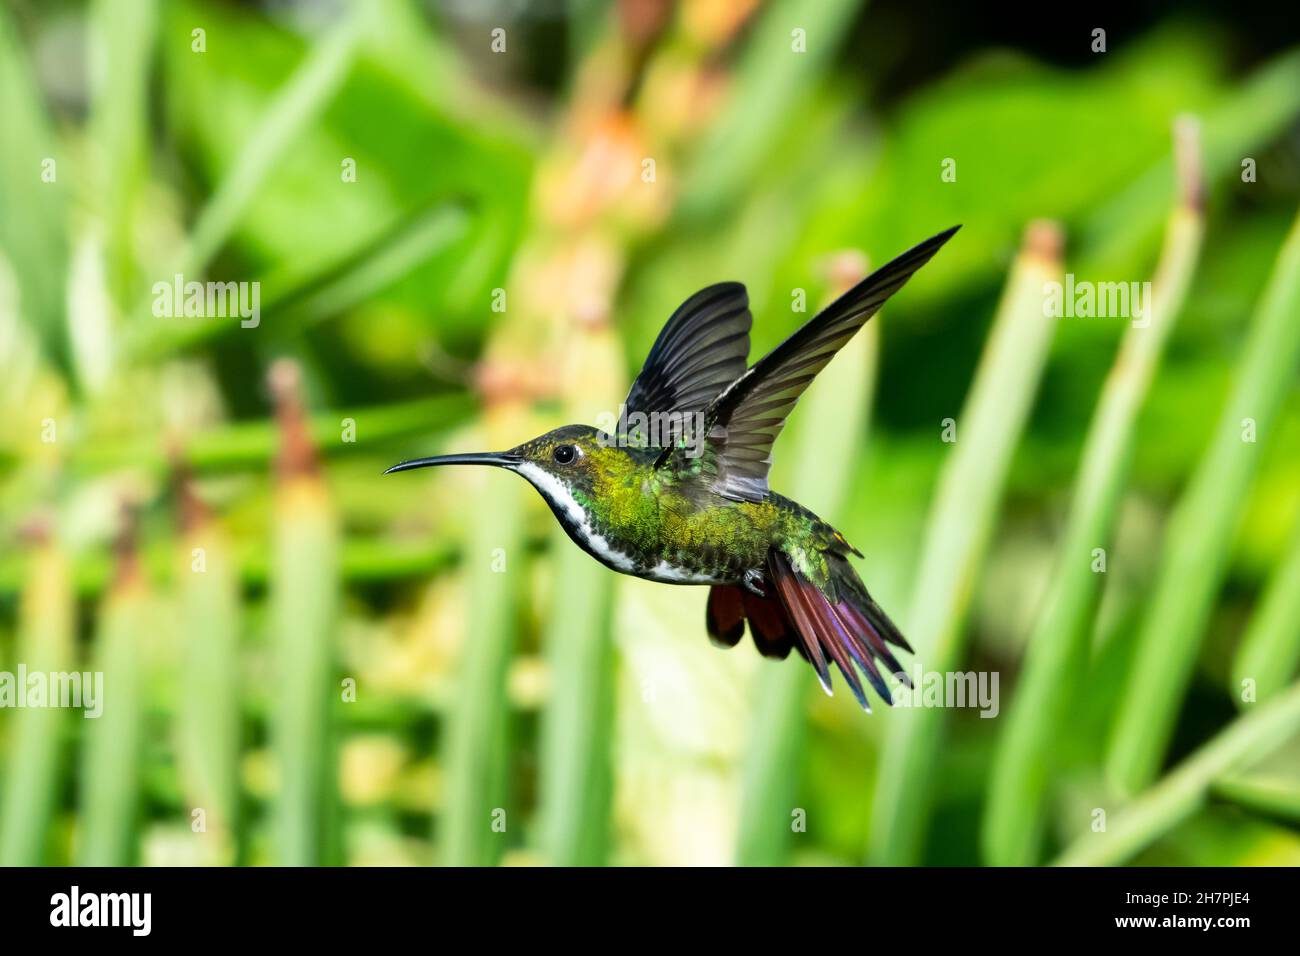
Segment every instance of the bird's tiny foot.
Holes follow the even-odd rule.
[[[749,591],[757,596],[762,597],[766,596],[764,590],[759,586],[763,578],[762,571],[755,569],[750,569],[744,573],[742,580],[743,586]]]

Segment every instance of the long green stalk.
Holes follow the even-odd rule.
[[[783,134],[794,107],[833,61],[842,32],[861,4],[861,0],[817,0],[801,3],[783,0],[763,9],[736,72],[735,94],[699,149],[681,199],[681,213],[688,217],[713,215],[737,196],[764,160],[775,139]]]
[[[1258,608],[1252,616],[1233,662],[1233,697],[1241,703],[1248,686],[1253,685],[1254,696],[1240,705],[1249,707],[1278,693],[1294,676],[1300,663],[1300,520],[1298,520],[1288,553],[1272,574]]]
[[[1293,777],[1286,778],[1262,774],[1244,774],[1230,773],[1217,780],[1211,788],[1211,796],[1235,804],[1253,813],[1300,825],[1300,779]]]
[[[550,687],[540,723],[538,825],[541,851],[553,865],[600,865],[606,861],[613,793],[611,746],[614,718],[613,626],[612,621],[614,575],[572,544],[559,526],[551,530],[551,549],[555,584],[544,639]],[[626,392],[622,346],[609,324],[574,323],[571,327],[570,370],[565,386],[565,421],[591,421]]]
[[[1263,443],[1269,441],[1300,357],[1300,224],[1297,218],[1281,251],[1251,326],[1234,385],[1209,446],[1170,521],[1154,595],[1140,633],[1136,657],[1111,742],[1107,765],[1108,778],[1123,794],[1137,791],[1156,777],[1164,756],[1182,699],[1194,667],[1206,623],[1225,570],[1233,531],[1247,497]]]
[[[613,720],[612,574],[571,543],[561,529],[555,529],[551,550],[556,584],[545,638],[550,690],[543,715],[539,748],[539,804],[540,846],[549,864],[562,866],[590,866],[605,863],[612,795],[612,771],[609,751]]]
[[[339,592],[337,520],[329,496],[316,468],[314,452],[305,431],[295,367],[277,364],[271,375],[277,396],[283,446],[278,463],[279,477],[273,533],[269,622],[274,671],[271,736],[278,774],[278,787],[273,806],[273,843],[276,864],[293,866],[331,863],[337,851],[333,716],[341,685],[334,682]]]
[[[81,866],[126,866],[136,860],[144,738],[145,700],[145,665],[141,641],[156,631],[159,621],[141,570],[132,554],[127,554],[119,564],[118,578],[100,608],[93,669],[103,675],[103,708],[101,717],[87,721],[80,778],[79,823],[76,863]]]
[[[1206,113],[1203,125],[1203,162],[1207,181],[1215,182],[1239,173],[1243,156],[1252,156],[1278,138],[1293,123],[1300,106],[1300,51],[1292,50],[1278,56],[1256,69]],[[1111,263],[1129,262],[1166,213],[1165,186],[1176,172],[1167,157],[1133,181],[1131,185],[1088,213],[1078,227],[1078,246],[1089,251],[1090,256]]]
[[[67,248],[63,225],[68,192],[66,184],[76,176],[57,149],[55,136],[30,59],[22,45],[8,4],[0,6],[0,147],[0,239],[21,288],[22,313],[39,336],[46,356],[56,363],[65,355],[64,325]]]
[[[270,635],[276,659],[272,736],[278,767],[279,790],[276,797],[274,835],[277,864],[285,866],[326,864],[331,847],[328,831],[334,802],[332,703],[339,686],[334,683],[334,629],[337,618],[337,529],[330,505],[318,482],[298,478],[278,491],[271,586]]]
[[[364,4],[350,3],[338,22],[307,53],[302,63],[270,103],[259,122],[248,134],[243,148],[196,220],[181,271],[187,277],[200,274],[225,242],[284,151],[291,147],[300,134],[328,105],[351,69],[363,34],[362,23]]]
[[[522,532],[526,486],[506,474],[484,473],[476,495],[465,506],[474,516],[462,563],[468,576],[468,611],[457,674],[456,698],[445,728],[445,790],[439,829],[440,863],[452,866],[485,866],[497,863],[509,837],[509,826],[520,826],[520,814],[510,804],[508,782],[509,704],[505,687],[510,659],[517,642],[518,592],[526,575],[527,561]],[[524,417],[512,405],[489,410],[489,433],[493,438],[526,433],[507,423]]]
[[[90,123],[100,159],[96,191],[100,199],[108,250],[109,284],[118,305],[127,305],[133,276],[132,207],[147,176],[149,149],[149,105],[148,82],[157,28],[157,0],[96,0],[93,9],[93,29],[88,34],[99,47],[86,60],[102,67],[92,79],[94,91]]]
[[[1060,550],[1059,562],[1043,611],[1027,645],[1024,667],[994,761],[982,834],[985,857],[994,865],[1030,865],[1035,861],[1044,824],[1044,798],[1054,743],[1064,724],[1076,676],[1086,665],[1090,618],[1103,579],[1095,567],[1094,550],[1108,546],[1131,463],[1137,417],[1159,363],[1164,346],[1182,308],[1198,258],[1204,229],[1198,156],[1189,126],[1180,134],[1181,170],[1198,170],[1185,175],[1168,225],[1145,322],[1129,324],[1085,439],[1080,472]]]
[[[449,394],[430,398],[312,416],[308,425],[313,442],[330,451],[345,453],[406,437],[440,433],[467,420],[473,408],[473,399],[463,394]],[[273,420],[229,424],[203,431],[188,439],[182,454],[187,465],[197,471],[207,472],[266,467],[274,458],[278,447],[278,434]],[[72,465],[77,472],[101,472],[128,466],[160,474],[170,467],[169,454],[154,435],[135,441],[106,441],[89,443],[73,452]],[[355,442],[339,444],[341,418],[350,416],[356,423]]]
[[[347,582],[389,581],[436,574],[454,565],[461,554],[459,546],[438,537],[408,540],[382,535],[344,541],[340,543],[339,576]],[[73,565],[73,587],[78,598],[93,597],[104,592],[112,580],[112,563],[101,555],[85,555]],[[249,547],[236,557],[239,581],[246,585],[263,586],[271,576],[271,563],[264,549]],[[142,561],[151,574],[162,576],[172,571],[174,555],[170,549],[155,545],[141,555]],[[15,559],[0,560],[0,596],[21,590],[21,563]],[[542,547],[541,536],[530,536],[525,543],[534,552]]]
[[[0,866],[35,866],[45,862],[51,820],[58,804],[57,785],[63,754],[61,738],[67,714],[57,707],[14,709],[10,734],[10,750],[0,810]],[[29,672],[55,673],[71,670],[73,655],[74,608],[68,561],[56,543],[46,541],[34,552],[22,601],[16,663],[24,664]],[[25,693],[25,687],[16,687],[16,693]]]
[[[793,837],[792,822],[797,803],[801,776],[803,747],[807,736],[806,711],[809,687],[806,672],[791,663],[787,666],[768,665],[760,672],[755,687],[756,706],[750,734],[750,746],[742,767],[741,790],[742,797],[735,854],[736,864],[742,866],[779,866],[787,862]]]
[[[926,533],[910,616],[904,631],[917,652],[913,667],[943,674],[960,666],[965,646],[965,620],[979,570],[993,528],[1010,462],[1030,409],[1057,320],[1045,316],[1045,283],[1061,280],[1060,235],[1054,224],[1033,224],[1013,268],[973,384],[957,423],[956,445],[944,465]],[[907,865],[920,860],[933,787],[932,779],[943,739],[944,709],[915,707],[893,713],[878,780],[869,848],[869,859],[878,864]]]
[[[184,642],[180,714],[180,763],[193,826],[195,810],[202,810],[204,840],[211,848],[211,863],[234,863],[237,826],[240,735],[238,700],[238,665],[240,619],[238,570],[225,535],[206,514],[195,514],[183,539],[179,585],[181,633]],[[201,507],[194,503],[189,505],[191,513]]]
[[[1300,684],[1296,684],[1266,703],[1238,718],[1158,783],[1113,816],[1104,832],[1088,832],[1080,836],[1053,862],[1055,866],[1104,866],[1122,863],[1191,815],[1204,804],[1208,790],[1223,775],[1267,754],[1300,733]]]
[[[455,202],[438,202],[403,218],[384,234],[340,257],[335,265],[281,292],[269,292],[261,307],[262,317],[273,324],[278,335],[300,330],[306,324],[341,314],[372,297],[465,235],[470,217],[462,204]],[[127,350],[138,360],[154,359],[176,351],[208,345],[218,337],[235,334],[242,326],[223,317],[209,317],[178,323],[138,323],[129,330]]]
[[[877,316],[838,354],[810,386],[782,436],[774,484],[831,521],[849,498],[854,467],[865,447],[870,405],[875,383],[881,316]],[[792,813],[798,800],[802,747],[806,734],[806,700],[813,677],[800,659],[781,662],[763,661],[757,683],[751,741],[742,769],[742,795],[735,861],[744,866],[774,866],[786,862],[792,838]]]

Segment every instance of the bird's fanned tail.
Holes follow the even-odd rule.
[[[825,553],[829,571],[828,586],[824,589],[797,571],[788,556],[776,547],[769,554],[767,580],[770,586],[767,596],[759,596],[740,586],[715,585],[710,590],[705,623],[711,640],[718,646],[733,647],[743,635],[746,620],[755,645],[765,657],[786,658],[793,646],[813,667],[823,687],[831,693],[830,664],[835,664],[864,710],[871,711],[859,671],[881,699],[892,705],[892,696],[886,678],[891,673],[909,688],[913,685],[889,645],[912,651],[902,634],[871,596],[844,555]]]
[[[795,620],[809,660],[813,665],[824,688],[830,693],[829,660],[834,662],[863,708],[869,711],[870,707],[857,672],[861,672],[878,696],[888,704],[894,703],[885,675],[894,674],[907,687],[911,682],[889,648],[888,643],[911,650],[896,627],[871,597],[846,558],[836,553],[825,553],[829,575],[827,586],[823,588],[796,570],[788,556],[776,547],[769,553],[769,577],[782,601]]]
[[[785,658],[793,645],[813,667],[827,693],[831,691],[830,664],[838,669],[863,708],[871,711],[859,672],[883,701],[892,705],[892,696],[885,675],[894,674],[908,688],[912,684],[888,645],[912,651],[900,632],[870,595],[845,557],[827,552],[829,579],[825,589],[798,572],[787,555],[777,547],[769,553],[767,580],[770,586],[768,595],[761,597],[741,587],[718,585],[711,588],[706,622],[711,639],[721,646],[734,646],[742,635],[746,619],[756,646],[765,656]]]

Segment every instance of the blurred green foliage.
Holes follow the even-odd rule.
[[[851,0],[741,4],[541,4],[501,17],[411,3],[17,2],[0,7],[0,666],[102,668],[108,703],[98,722],[54,711],[0,710],[0,861],[134,863],[959,863],[1028,862],[1299,863],[1295,587],[1300,521],[1300,398],[1286,320],[1297,315],[1294,217],[1300,202],[1300,49],[1241,56],[1216,22],[1174,16],[1079,64],[980,40],[900,91],[848,53],[871,8]],[[750,288],[755,359],[808,317],[793,302],[826,300],[846,249],[877,263],[957,221],[965,229],[809,393],[777,449],[779,489],[807,501],[864,551],[863,579],[905,629],[921,627],[921,666],[999,673],[1000,715],[901,709],[864,716],[846,693],[824,698],[806,665],[714,650],[703,636],[703,591],[615,578],[570,547],[537,497],[507,474],[379,476],[395,460],[444,448],[499,447],[616,403],[667,315],[697,287],[734,277]],[[1051,590],[1089,427],[1128,320],[1034,316],[1032,294],[1002,343],[988,340],[1028,222],[1048,218],[1065,235],[1062,269],[1092,282],[1149,280],[1178,196],[1170,129],[1186,113],[1200,118],[1205,240],[1150,386],[1131,411],[1131,458],[1105,473],[1114,499],[1105,576],[1058,691],[1072,701],[1032,795],[989,789],[1027,649]],[[261,321],[155,315],[153,283],[185,279],[260,283]],[[1016,818],[999,800],[1032,800],[1043,840],[979,842],[987,817]],[[1266,391],[1255,444],[1229,442],[1233,389]],[[1185,603],[1190,630],[1148,621],[1148,596],[1159,579],[1166,609]],[[993,380],[962,412],[982,360]],[[956,419],[960,454],[941,434]]]

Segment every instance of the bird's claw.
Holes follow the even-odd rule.
[[[765,593],[758,583],[762,580],[762,572],[756,569],[752,569],[745,572],[742,579],[743,586],[749,591],[759,597],[766,597]]]

